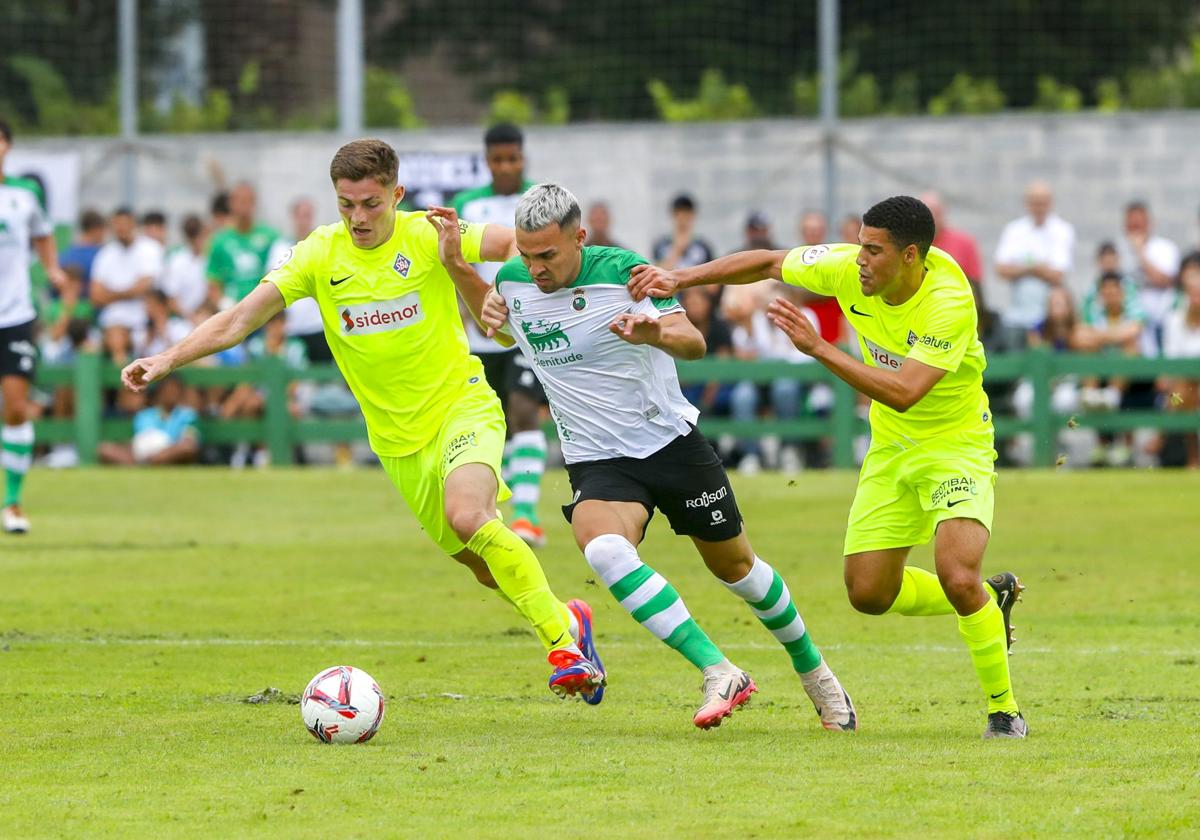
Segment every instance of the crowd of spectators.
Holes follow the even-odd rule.
[[[1129,201],[1111,239],[1099,246],[1092,266],[1077,266],[1074,226],[1056,211],[1051,185],[1036,180],[1025,191],[1025,212],[1006,224],[989,261],[970,232],[952,224],[943,198],[933,191],[922,194],[938,226],[934,244],[955,257],[975,291],[981,340],[991,354],[1028,349],[1155,358],[1200,358],[1200,251],[1189,251],[1155,232],[1150,208],[1142,201]],[[44,363],[67,364],[81,351],[99,351],[116,364],[159,351],[182,338],[199,323],[248,294],[274,261],[316,226],[314,202],[301,196],[289,205],[290,230],[282,233],[259,221],[255,188],[242,182],[214,199],[206,215],[186,215],[172,230],[164,213],[118,208],[106,217],[91,209],[82,213],[74,241],[60,256],[70,281],[59,295],[42,300],[39,343]],[[748,286],[694,288],[681,294],[686,313],[707,338],[709,357],[807,364],[813,360],[796,350],[765,318],[767,302],[783,294],[799,304],[825,339],[846,345],[855,339],[836,302],[772,280]],[[168,455],[140,456],[138,446],[105,447],[104,458],[115,463],[190,460],[266,463],[263,446],[203,447],[195,432],[198,417],[251,418],[262,415],[265,398],[251,385],[197,389],[176,383],[149,398],[114,389],[107,394],[106,412],[136,418],[135,429],[169,430],[184,437],[171,443]],[[747,381],[684,382],[685,393],[705,414],[742,421],[769,418],[785,421],[824,416],[832,407],[833,393],[825,383],[804,384],[782,375],[765,384]],[[1194,413],[1200,409],[1197,381],[1167,375],[1144,381],[1107,377],[1063,377],[1052,384],[1051,405],[1059,413],[1152,409]],[[1124,433],[1100,436],[1082,429],[1067,429],[1059,444],[1073,451],[1072,464],[1200,464],[1196,434]],[[295,369],[331,361],[315,302],[302,301],[265,327],[254,339],[203,363],[235,365],[272,355]],[[738,435],[721,438],[722,455],[746,473],[768,468],[789,471],[829,464],[830,442]],[[775,234],[771,219],[760,210],[747,213],[738,250],[857,240],[861,220],[852,214],[838,220],[835,235],[823,213],[809,209],[798,214],[794,233]],[[699,206],[683,193],[669,202],[669,230],[654,241],[649,258],[666,268],[686,267],[713,259],[720,252],[698,232]],[[344,387],[297,384],[289,396],[295,415],[354,412],[353,401]],[[1032,384],[1025,381],[990,388],[995,411],[1029,417],[1033,408]],[[587,207],[588,244],[614,245],[612,211],[605,202]],[[73,393],[64,387],[41,395],[44,415],[68,418],[73,410]],[[1028,435],[1001,445],[1001,457],[1022,464],[1033,457]],[[46,456],[52,464],[72,464],[71,446],[60,446]],[[190,412],[190,424],[173,419],[183,408]],[[1005,301],[997,312],[987,301]]]

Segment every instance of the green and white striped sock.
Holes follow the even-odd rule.
[[[678,594],[664,578],[642,562],[635,547],[621,535],[608,534],[592,539],[583,551],[590,566],[602,580],[614,597],[642,626],[701,670],[726,662],[724,655],[712,642],[692,617]]]
[[[6,481],[5,506],[20,504],[21,492],[23,481],[32,464],[32,456],[34,445],[34,427],[31,421],[18,425],[5,425],[0,432],[0,463],[3,467]]]
[[[539,430],[514,433],[511,440],[512,449],[509,464],[509,476],[507,481],[512,491],[513,514],[515,519],[525,518],[538,525],[537,509],[540,496],[540,485],[545,468],[547,443],[545,433]]]
[[[822,659],[821,654],[810,638],[803,621],[793,603],[788,588],[780,575],[768,564],[756,556],[749,574],[740,581],[724,584],[734,593],[746,601],[755,615],[783,646],[791,658],[794,670],[802,675],[820,666]]]

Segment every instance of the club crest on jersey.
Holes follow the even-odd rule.
[[[400,252],[396,256],[393,266],[394,270],[403,278],[407,278],[412,264],[410,259]]]
[[[907,336],[907,344],[911,347],[915,345],[918,340],[918,336],[914,332],[910,330]]]
[[[571,344],[570,339],[561,328],[561,322],[550,322],[540,319],[534,322],[519,320],[519,325],[534,352],[546,352],[569,348]]]
[[[520,313],[522,309],[521,299],[515,297],[512,302],[512,307],[515,312]]]
[[[581,311],[586,308],[587,304],[586,297],[582,289],[575,291],[572,301],[572,306],[575,311]]]

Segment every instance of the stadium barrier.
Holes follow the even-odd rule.
[[[1057,433],[1071,425],[1113,432],[1145,428],[1174,432],[1200,431],[1200,413],[1159,411],[1081,412],[1071,417],[1053,412],[1050,393],[1055,380],[1064,376],[1119,376],[1134,380],[1152,380],[1164,375],[1200,380],[1200,359],[1145,359],[1103,355],[1061,354],[1035,350],[991,357],[984,378],[988,385],[1030,380],[1034,392],[1031,416],[1025,420],[1009,416],[994,417],[997,436],[1005,439],[1021,433],[1033,434],[1035,464],[1051,467],[1057,456]],[[295,444],[363,440],[367,434],[361,417],[338,419],[295,419],[289,414],[287,390],[291,381],[340,382],[342,374],[332,365],[310,367],[301,371],[287,368],[281,360],[269,359],[238,367],[186,367],[177,373],[184,382],[203,387],[251,383],[265,391],[265,414],[258,420],[201,419],[200,432],[205,443],[265,442],[274,464],[293,464]],[[819,365],[707,359],[678,363],[679,378],[684,383],[753,381],[761,384],[783,377],[806,383],[829,383],[835,395],[831,410],[823,416],[809,416],[787,421],[768,419],[745,422],[722,418],[701,417],[701,428],[706,434],[754,437],[770,434],[795,440],[831,439],[834,467],[854,467],[854,437],[867,431],[854,390]],[[112,419],[104,417],[104,390],[119,387],[119,370],[95,354],[82,354],[71,366],[42,366],[36,383],[42,388],[74,386],[76,415],[71,419],[47,419],[37,422],[37,440],[46,443],[74,442],[82,464],[96,464],[96,447],[101,440],[129,441],[133,431],[130,418]]]

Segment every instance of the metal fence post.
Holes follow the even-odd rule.
[[[291,434],[291,421],[288,402],[288,391],[290,380],[289,372],[284,362],[278,358],[268,357],[262,361],[266,392],[265,427],[268,448],[273,465],[291,465],[293,461]]]
[[[100,429],[102,414],[101,355],[94,353],[83,353],[76,358],[73,373],[73,381],[75,402],[73,419],[76,448],[80,464],[93,466],[97,461],[97,449],[100,438]]]

